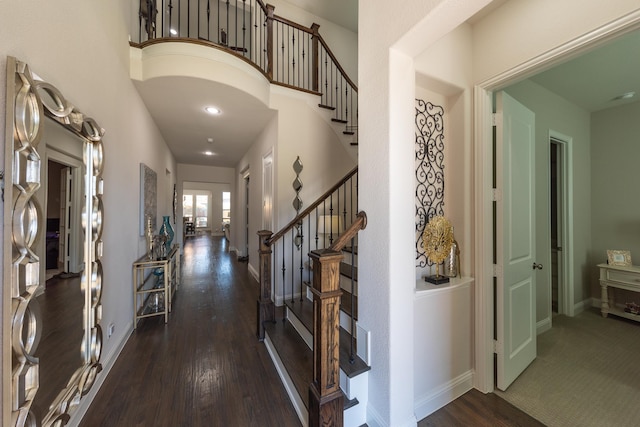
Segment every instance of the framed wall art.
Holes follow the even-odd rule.
[[[140,236],[145,236],[146,221],[146,217],[151,216],[153,229],[155,231],[156,223],[157,201],[157,177],[156,172],[143,163],[140,163]]]

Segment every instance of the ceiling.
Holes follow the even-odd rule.
[[[337,24],[354,32],[358,33],[358,0],[282,0],[320,17]]]
[[[640,98],[640,30],[625,35],[605,45],[530,78],[533,81],[589,112],[594,112],[628,103],[637,102]],[[614,100],[614,98],[629,92],[635,92],[635,96],[628,99]]]
[[[220,83],[189,77],[159,77],[140,82],[136,80],[136,87],[156,124],[178,163],[225,167],[234,167],[254,142],[276,112],[268,108],[259,100],[246,92]],[[223,112],[218,115],[211,115],[204,110],[208,106],[215,106]],[[214,155],[206,155],[205,151],[210,151]]]
[[[235,167],[268,123],[277,113],[246,92],[218,83],[200,79],[181,77],[165,77],[135,83],[142,98],[178,163],[226,167]],[[533,81],[586,110],[592,112],[631,102],[637,102],[640,96],[640,31],[636,31],[608,44],[532,77]],[[357,31],[357,0],[282,0],[346,27]],[[223,110],[220,116],[209,116],[203,109],[210,104]],[[636,96],[628,100],[612,101],[614,97],[635,90]],[[205,155],[204,151],[212,151],[213,155]]]

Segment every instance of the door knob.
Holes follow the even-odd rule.
[[[535,269],[541,270],[543,269],[543,265],[542,264],[538,264],[534,262],[532,267],[535,271]]]

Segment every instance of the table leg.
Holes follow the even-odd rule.
[[[608,315],[610,307],[609,303],[608,292],[608,288],[606,282],[602,282],[600,283],[601,287],[601,312],[602,316],[606,318]]]

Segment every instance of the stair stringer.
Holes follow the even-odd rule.
[[[277,371],[278,374],[293,405],[296,412],[303,427],[308,427],[308,411],[305,405],[297,391],[294,384],[276,350],[267,332],[265,334],[264,343]]]

